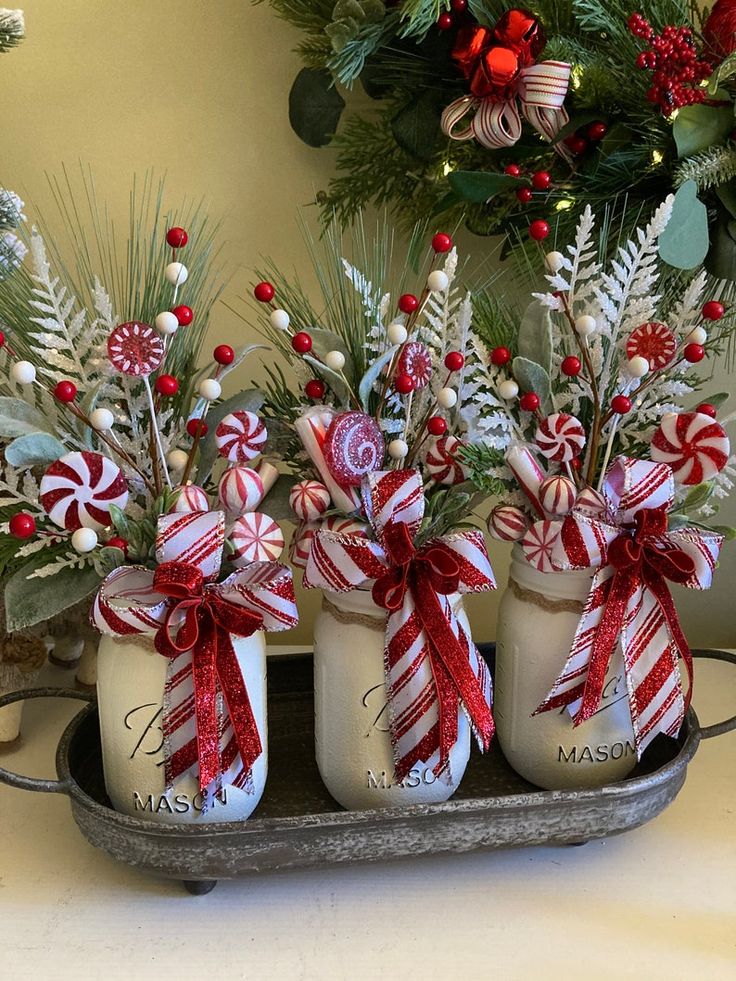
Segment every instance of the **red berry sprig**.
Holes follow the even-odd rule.
[[[77,394],[77,387],[72,381],[66,380],[62,380],[57,383],[53,392],[55,398],[60,402],[65,403],[69,403],[73,402]]]
[[[224,366],[232,364],[235,358],[235,351],[230,345],[222,344],[215,347],[213,354],[214,361],[220,365]]]
[[[310,379],[305,386],[305,393],[308,398],[316,401],[320,400],[324,397],[326,390],[326,386],[324,382],[318,379]]]
[[[9,531],[12,536],[21,540],[30,538],[36,532],[36,523],[34,518],[31,514],[21,511],[12,516],[9,521]]]
[[[177,305],[172,311],[177,318],[179,326],[189,326],[192,322],[194,318],[193,310],[188,305]]]
[[[431,244],[433,251],[436,253],[446,253],[450,251],[453,245],[452,239],[447,233],[438,233],[433,236]]]
[[[183,227],[175,226],[167,230],[166,237],[167,244],[172,248],[177,249],[182,248],[186,246],[188,241],[188,233]]]
[[[194,438],[202,438],[208,433],[208,425],[203,419],[196,417],[191,419],[187,422],[186,429],[188,435]]]
[[[630,32],[648,43],[649,47],[637,55],[636,64],[638,68],[652,72],[652,84],[647,93],[647,99],[659,107],[664,115],[669,116],[677,109],[690,104],[702,103],[707,98],[707,90],[699,85],[712,74],[713,68],[709,62],[700,58],[691,29],[685,26],[666,25],[659,36],[641,13],[633,13],[627,22]]]
[[[179,386],[178,380],[173,376],[169,374],[162,374],[156,380],[154,386],[156,392],[160,395],[166,397],[172,397],[178,392]]]

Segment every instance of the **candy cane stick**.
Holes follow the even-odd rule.
[[[539,497],[539,488],[545,476],[535,458],[527,447],[515,442],[506,452],[506,462],[514,475],[520,487],[534,508],[540,516],[544,517],[545,513]]]
[[[148,400],[153,432],[162,469],[169,490],[173,487],[166,463],[161,437],[156,416],[156,411],[153,396],[148,377],[147,375],[143,375],[142,379]]]

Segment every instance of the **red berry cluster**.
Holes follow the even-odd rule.
[[[700,58],[691,29],[687,26],[677,27],[668,24],[658,36],[647,20],[639,13],[633,13],[628,21],[629,29],[633,35],[647,41],[650,47],[639,54],[636,61],[637,68],[652,71],[652,84],[647,93],[648,100],[659,106],[664,115],[669,115],[675,110],[687,105],[703,102],[706,97],[706,90],[699,85],[712,74],[713,68],[709,62]]]
[[[580,156],[584,154],[591,144],[599,143],[606,135],[608,131],[608,126],[603,120],[597,120],[584,127],[578,129],[564,140],[566,146],[574,156]]]

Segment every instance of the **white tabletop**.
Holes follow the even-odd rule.
[[[189,897],[178,883],[155,880],[130,870],[89,845],[78,832],[65,797],[30,793],[0,786],[0,978],[52,981],[69,978],[136,981],[151,978],[269,979],[470,979],[692,979],[712,981],[736,978],[736,812],[734,796],[736,733],[701,743],[678,799],[655,821],[628,834],[578,847],[533,848],[283,874],[222,882],[207,897]],[[45,700],[27,704],[22,745],[0,757],[0,764],[34,776],[53,776],[53,752],[60,733],[80,704]],[[704,725],[736,713],[736,670],[728,664],[697,663],[695,704]],[[71,676],[49,666],[41,681],[67,685]]]

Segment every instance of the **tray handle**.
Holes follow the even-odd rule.
[[[700,727],[700,737],[703,739],[711,738],[732,731],[736,728],[736,714],[722,722],[707,726]],[[692,651],[693,657],[723,661],[727,663],[736,664],[736,654],[728,651],[713,649],[697,649]]]
[[[45,697],[57,697],[68,698],[90,702],[95,701],[95,694],[74,689],[44,688],[32,688],[24,690],[13,692],[0,697],[0,708],[21,701]],[[15,773],[4,768],[0,767],[0,782],[21,789],[38,792],[55,793],[67,793],[69,788],[68,781],[34,778]]]

